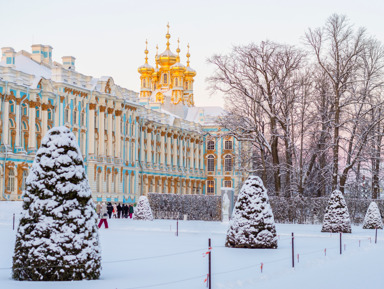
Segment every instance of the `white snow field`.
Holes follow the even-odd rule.
[[[101,228],[100,233],[102,252],[102,271],[100,280],[88,281],[57,282],[15,281],[11,278],[11,270],[16,228],[12,231],[12,216],[20,211],[22,202],[0,202],[0,289],[27,288],[43,289],[48,288],[59,289],[63,288],[122,289],[144,288],[189,289],[207,288],[207,283],[203,283],[208,269],[208,258],[203,256],[207,249],[208,238],[212,238],[212,288],[218,289],[259,288],[266,289],[270,288],[297,289],[303,288],[374,289],[384,288],[384,232],[379,230],[378,244],[374,243],[374,230],[364,230],[360,227],[352,226],[352,234],[343,234],[343,246],[346,250],[339,254],[339,234],[321,233],[321,225],[291,225],[277,224],[277,231],[279,238],[277,249],[236,249],[224,247],[228,224],[216,222],[190,221],[179,221],[179,237],[175,235],[176,221],[167,220],[144,221],[120,219],[109,220],[110,229]],[[291,250],[291,232],[295,233],[295,269],[292,269]],[[259,272],[261,261],[263,265],[263,273]],[[299,254],[299,264],[296,255]]]

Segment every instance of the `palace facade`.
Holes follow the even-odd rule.
[[[77,138],[95,201],[129,202],[134,203],[140,195],[145,195],[149,192],[183,194],[220,194],[220,187],[235,187],[243,181],[243,176],[235,170],[236,156],[241,149],[241,143],[230,137],[225,137],[214,120],[225,113],[220,107],[194,107],[193,83],[196,72],[190,66],[189,44],[186,67],[180,61],[180,49],[178,45],[175,55],[170,49],[170,36],[168,27],[165,52],[155,55],[155,68],[148,63],[148,48],[145,49],[145,63],[138,68],[141,84],[140,94],[113,83],[113,78],[108,76],[96,78],[82,74],[76,70],[75,56],[64,56],[61,63],[52,60],[52,47],[48,45],[32,45],[31,53],[23,50],[17,52],[11,47],[1,48],[0,79],[1,122],[0,127],[0,200],[21,200],[26,178],[42,139],[50,128],[64,125],[71,129]]]

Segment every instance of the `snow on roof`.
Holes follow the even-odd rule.
[[[209,107],[193,107],[188,109],[188,113],[186,117],[187,121],[203,123],[206,124],[211,123],[213,124],[215,119],[220,116],[226,115],[226,111],[222,108],[218,106],[211,106]],[[202,119],[201,117],[203,117],[203,121]],[[202,113],[202,115],[199,114]]]
[[[15,56],[15,70],[17,70],[25,73],[34,75],[37,77],[43,77],[47,79],[51,78],[51,71],[48,67],[39,64],[33,60],[21,54]],[[0,65],[5,66],[6,66],[5,60],[4,60],[0,62]]]

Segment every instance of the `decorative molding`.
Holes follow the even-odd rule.
[[[73,95],[80,96],[86,98],[88,97],[88,93],[82,92],[81,91],[70,88],[65,87],[64,90],[65,93],[72,93]]]

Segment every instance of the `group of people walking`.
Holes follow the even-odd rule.
[[[133,211],[134,213],[134,208],[132,204],[126,205],[128,204],[122,204],[121,206],[119,202],[116,206],[116,203],[112,205],[113,204],[109,202],[107,205],[103,202],[104,203],[97,203],[96,208],[96,212],[100,219],[100,221],[98,225],[99,229],[102,225],[104,223],[106,229],[108,228],[108,224],[107,220],[108,216],[110,220],[112,218],[128,218],[132,219]]]

